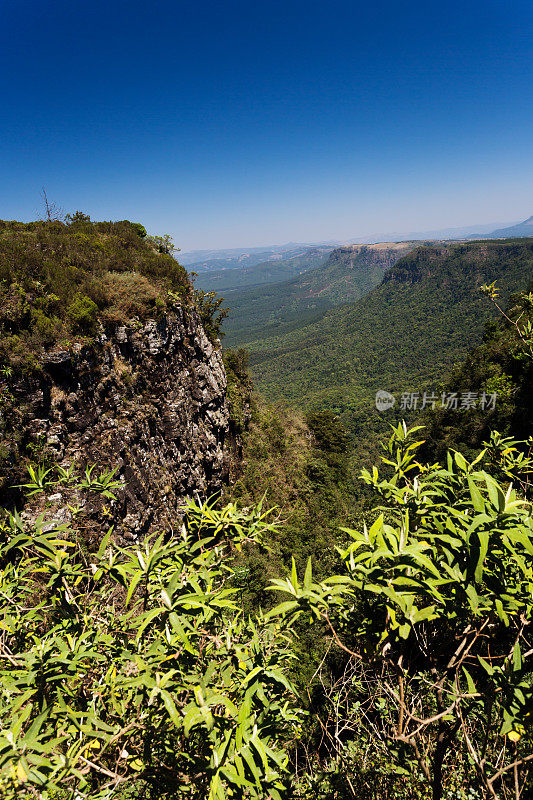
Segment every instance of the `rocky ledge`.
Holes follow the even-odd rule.
[[[68,351],[57,351],[46,354],[41,374],[28,385],[16,384],[12,391],[25,424],[25,449],[43,449],[47,457],[64,466],[76,462],[82,469],[88,464],[97,464],[97,469],[115,467],[124,486],[106,512],[108,525],[113,523],[119,540],[139,539],[157,530],[173,533],[180,519],[180,507],[185,497],[207,497],[219,489],[227,477],[227,462],[224,447],[228,426],[225,373],[219,348],[209,342],[194,311],[179,306],[157,319],[104,328],[90,345],[75,345]],[[61,496],[48,497],[54,511],[69,515]],[[94,509],[94,517],[101,517],[101,509]]]

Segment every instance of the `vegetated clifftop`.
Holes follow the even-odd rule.
[[[179,508],[184,496],[208,496],[221,488],[228,471],[225,443],[229,432],[226,380],[219,344],[208,339],[201,321],[206,315],[188,282],[186,273],[168,253],[154,253],[154,241],[145,241],[130,223],[116,223],[102,236],[96,225],[84,220],[85,235],[97,255],[81,264],[86,241],[80,241],[76,225],[59,227],[54,232],[42,225],[31,237],[24,228],[22,241],[4,230],[0,238],[2,352],[2,374],[0,378],[0,425],[2,441],[0,456],[0,489],[4,503],[17,499],[13,485],[22,481],[27,463],[95,465],[97,470],[117,467],[124,486],[102,512],[103,506],[85,509],[89,528],[115,524],[118,535],[125,540],[139,538],[155,530],[172,530],[180,519]],[[51,289],[63,290],[57,277],[66,259],[70,268],[78,256],[77,281],[62,301]],[[55,495],[46,503],[54,513],[68,517],[67,498]],[[33,270],[25,270],[23,261],[8,258],[15,251],[21,256],[33,252]],[[135,252],[134,269],[126,270],[129,249],[122,239],[125,234]],[[94,291],[95,300],[75,290],[80,285]]]
[[[334,250],[323,268],[301,276],[300,285],[310,298],[313,295],[329,299],[335,304],[352,302],[360,298],[380,283],[384,273],[400,259],[422,244],[419,242],[396,242],[345,246]]]

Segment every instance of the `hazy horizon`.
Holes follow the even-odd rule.
[[[488,223],[465,225],[443,228],[435,226],[424,231],[387,231],[368,233],[357,236],[351,236],[346,239],[339,239],[335,240],[326,238],[313,240],[305,242],[296,241],[276,242],[261,242],[257,244],[243,244],[239,246],[236,242],[233,246],[223,247],[214,246],[209,248],[194,248],[189,250],[179,249],[185,255],[196,253],[210,253],[219,251],[224,252],[239,251],[247,249],[256,250],[294,246],[340,246],[349,244],[353,240],[355,244],[360,240],[373,240],[377,237],[382,237],[402,236],[415,233],[426,234],[437,232],[467,231],[473,233],[491,232],[499,227],[509,227],[524,220],[519,220],[495,221]]]

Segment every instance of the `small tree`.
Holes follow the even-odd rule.
[[[146,241],[155,251],[162,254],[171,255],[177,249],[174,244],[172,238],[167,234],[163,236],[147,236]]]
[[[41,191],[44,210],[45,220],[50,223],[61,221],[64,219],[64,210],[56,204],[48,200],[47,194],[44,185]]]
[[[201,322],[205,332],[210,341],[214,343],[217,338],[223,335],[221,328],[223,321],[228,315],[230,309],[222,307],[224,299],[218,296],[215,291],[211,291],[207,292],[200,289],[194,289],[194,299],[196,307],[199,313]]]

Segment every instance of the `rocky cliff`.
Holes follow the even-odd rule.
[[[119,539],[139,539],[156,530],[172,531],[180,519],[179,506],[185,496],[208,496],[221,487],[227,472],[224,444],[228,428],[225,373],[219,349],[209,342],[193,309],[179,305],[159,318],[102,328],[90,345],[75,345],[69,350],[53,350],[45,356],[41,373],[15,382],[10,388],[17,407],[13,409],[12,429],[17,431],[19,450],[36,454],[65,466],[75,462],[82,467],[94,463],[98,467],[116,467],[125,487],[106,511],[106,524],[114,523]],[[53,494],[51,502],[64,515],[66,499]],[[101,508],[86,509],[89,518],[100,517]]]

